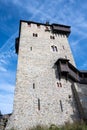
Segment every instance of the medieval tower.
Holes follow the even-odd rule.
[[[70,33],[70,26],[63,25],[57,24],[50,24],[46,23],[46,24],[39,23],[28,21],[22,21],[24,20],[20,21],[20,25],[19,38],[16,39],[16,52],[18,55],[18,64],[17,68],[16,85],[14,97],[14,102],[13,113],[9,120],[6,129],[7,130],[11,129],[9,128],[14,128],[17,130],[26,130],[31,127],[38,125],[45,125],[49,126],[52,124],[58,125],[62,125],[66,122],[72,122],[76,120],[83,119],[85,119],[84,112],[79,96],[79,94],[77,94],[77,89],[78,91],[82,90],[80,86],[83,84],[83,88],[86,88],[87,80],[87,73],[85,72],[81,72],[77,69],[76,69],[73,57],[70,49],[69,44],[67,39]]]

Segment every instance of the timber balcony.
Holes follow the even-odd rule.
[[[62,78],[60,77],[65,77],[67,80],[68,78],[74,81],[75,82],[77,82],[83,84],[87,84],[87,71],[80,71],[71,64],[68,59],[66,59],[60,58],[60,60],[59,58],[55,64],[56,64],[58,68],[59,78],[60,79]]]
[[[52,29],[53,33],[63,34],[67,36],[68,37],[71,31],[70,28],[70,26],[63,25],[57,24],[52,24]]]

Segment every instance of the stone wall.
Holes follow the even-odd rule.
[[[76,89],[78,93],[79,97],[81,103],[85,114],[86,119],[87,121],[87,84],[80,84],[76,83]]]
[[[5,130],[6,125],[8,120],[11,115],[12,114],[7,114],[3,115],[0,115],[0,130]]]
[[[8,130],[13,127],[18,130],[25,130],[28,128],[35,126],[39,124],[41,125],[45,125],[49,126],[50,124],[61,125],[69,121],[69,122],[73,122],[74,120],[78,120],[78,112],[77,112],[72,92],[71,87],[72,82],[64,79],[59,80],[58,75],[57,67],[55,66],[55,62],[60,58],[65,58],[70,59],[70,61],[74,66],[75,64],[73,58],[67,39],[66,35],[54,34],[52,32],[50,26],[48,26],[49,30],[50,31],[45,31],[46,27],[45,25],[40,25],[39,27],[35,24],[28,25],[27,22],[22,22],[21,27],[20,37],[19,44],[20,42],[18,61],[17,73],[16,84],[14,99],[14,104],[13,113],[11,117],[8,122],[8,124],[6,128],[6,130]],[[34,34],[38,34],[35,37]],[[53,37],[54,35],[54,39],[50,38]]]

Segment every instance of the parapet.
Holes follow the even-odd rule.
[[[32,24],[36,24],[38,26],[42,25],[46,26],[46,27],[47,31],[46,29],[45,32],[50,30],[47,28],[48,27],[50,27],[51,33],[55,34],[59,34],[66,35],[68,37],[71,31],[70,27],[71,29],[71,27],[66,25],[58,24],[52,23],[54,24],[44,23],[46,24],[42,23],[41,23],[30,21],[20,20],[20,24],[19,33],[19,38],[16,38],[15,43],[15,49],[17,54],[18,54],[19,46],[20,33],[21,29],[21,23],[24,22],[28,24],[28,25]]]

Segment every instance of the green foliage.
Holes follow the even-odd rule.
[[[38,125],[35,127],[28,130],[49,130],[49,128],[45,126]]]
[[[9,129],[12,130],[16,130],[13,128]]]
[[[69,124],[71,123],[66,123],[64,126],[60,127],[60,128],[53,124],[49,127],[49,128],[45,126],[37,125],[37,126],[27,130],[87,130],[87,126],[84,122],[80,123],[76,122],[77,123]],[[13,128],[10,130],[15,130]]]

